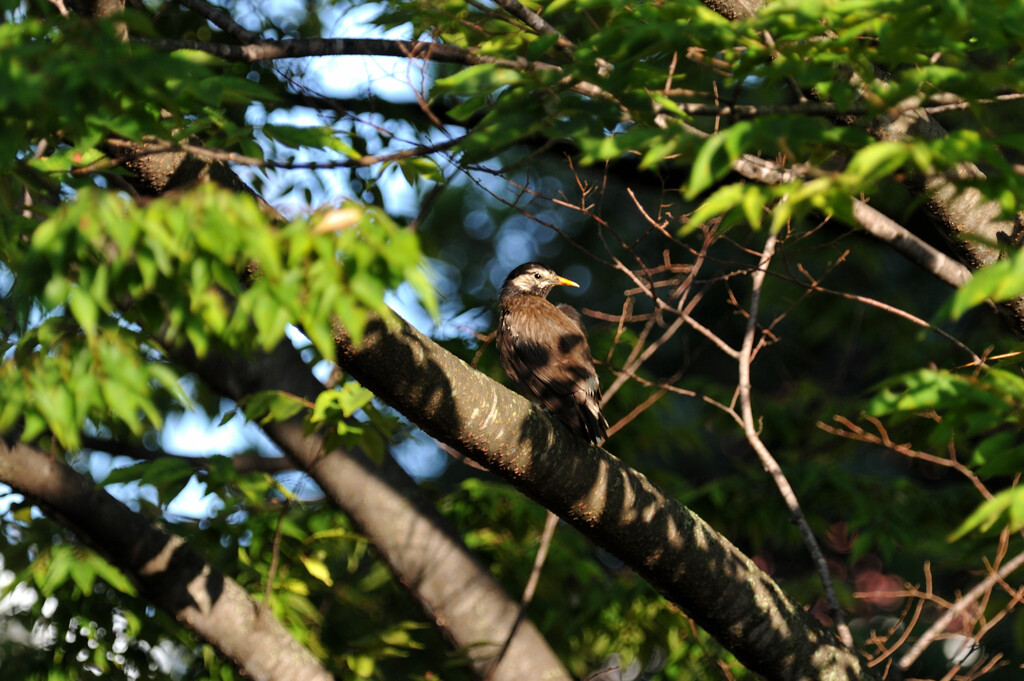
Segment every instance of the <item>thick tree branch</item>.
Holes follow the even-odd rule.
[[[643,476],[600,448],[591,447],[521,397],[495,383],[404,323],[389,329],[381,320],[372,321],[360,346],[355,346],[341,327],[336,328],[340,364],[369,389],[428,433],[503,477],[629,565],[714,636],[750,668],[770,679],[874,679],[862,660],[816,622],[749,559],[694,514],[654,486]]]
[[[406,586],[456,647],[470,657],[475,671],[483,678],[516,619],[519,607],[468,550],[454,529],[422,495],[417,485],[391,460],[380,468],[358,451],[325,450],[323,438],[318,433],[308,434],[301,420],[295,420],[265,425],[264,430],[297,466],[308,472],[324,491],[372,541],[399,581]],[[258,391],[279,390],[313,399],[322,389],[291,344],[282,344],[272,354],[252,359],[212,355],[201,361],[184,358],[204,379],[222,393],[236,400]],[[507,653],[491,677],[496,681],[538,680],[561,681],[570,677],[532,622],[525,620],[518,626]]]
[[[202,560],[180,537],[162,531],[99,488],[93,482],[35,448],[0,440],[0,480],[42,507],[119,567],[138,587],[143,596],[163,608],[230,659],[247,676],[258,681],[331,681],[331,675],[268,612],[251,599],[242,587]]]

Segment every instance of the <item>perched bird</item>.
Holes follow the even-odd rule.
[[[566,305],[555,306],[545,298],[553,287],[560,285],[578,287],[576,283],[558,275],[548,267],[538,263],[526,263],[514,269],[505,280],[499,296],[499,321],[496,341],[502,367],[523,393],[548,409],[594,444],[600,444],[605,440],[607,424],[600,411],[600,389],[581,316],[576,310]]]

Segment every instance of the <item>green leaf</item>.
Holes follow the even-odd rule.
[[[743,154],[746,143],[753,133],[753,124],[749,121],[741,121],[721,132],[710,136],[700,148],[693,162],[688,185],[684,195],[687,200],[693,200],[732,169],[732,163]]]
[[[422,179],[430,182],[439,183],[444,181],[444,177],[443,173],[438,165],[433,159],[424,157],[414,157],[400,160],[398,164],[406,180],[410,185],[414,185],[418,180]]]
[[[500,87],[517,84],[523,80],[523,74],[516,70],[494,64],[478,64],[461,69],[453,75],[439,79],[435,83],[436,88],[448,94],[460,94],[471,95],[494,90]]]
[[[953,532],[947,537],[950,542],[956,541],[975,529],[984,532],[990,529],[999,519],[1001,515],[1009,510],[1012,505],[1018,505],[1024,502],[1024,488],[1019,487],[1001,491],[992,498],[985,501]]]
[[[368,655],[349,655],[346,658],[347,667],[358,677],[363,678],[370,678],[374,673],[376,666],[374,658]]]
[[[163,457],[148,463],[145,467],[141,480],[142,484],[150,484],[157,485],[182,479],[189,479],[193,473],[193,468],[187,461],[178,457]]]
[[[959,319],[965,312],[987,300],[998,302],[1014,299],[1024,294],[1024,252],[1018,251],[1011,258],[1000,260],[993,264],[975,271],[970,279],[954,293],[949,303],[940,311],[940,315],[945,315],[954,320]]]
[[[64,448],[77,450],[80,440],[75,412],[74,396],[65,384],[53,386],[39,387],[36,405],[45,420],[48,427]]]
[[[750,184],[746,188],[742,198],[741,205],[744,216],[750,226],[755,229],[760,228],[764,213],[764,208],[767,202],[768,194],[760,187]]]
[[[304,539],[304,543],[311,543],[323,539],[330,539],[332,540],[341,539],[361,541],[367,541],[365,536],[343,528],[334,528],[321,531],[308,536]]]
[[[107,584],[121,593],[131,596],[137,595],[137,591],[131,581],[118,569],[101,556],[91,551],[87,561],[95,575],[101,579]]]
[[[734,183],[720,188],[707,198],[689,218],[687,222],[680,230],[680,235],[685,235],[697,229],[709,220],[727,212],[739,204],[746,194],[745,185],[741,183]]]
[[[315,424],[325,422],[339,422],[343,419],[348,419],[371,402],[374,394],[354,381],[343,385],[340,389],[326,390],[320,393],[317,397],[310,421]]]
[[[294,416],[307,407],[305,400],[295,395],[282,391],[273,390],[258,392],[248,396],[239,402],[247,419],[263,424],[284,421]]]
[[[70,310],[81,327],[86,336],[91,339],[95,337],[97,329],[99,310],[93,298],[79,287],[73,287],[70,292],[68,301]]]
[[[77,587],[82,591],[83,595],[88,596],[92,595],[93,589],[96,577],[96,573],[90,562],[86,561],[76,560],[71,563],[70,568],[70,577]]]
[[[353,159],[361,157],[353,148],[340,140],[339,133],[327,126],[320,126],[302,127],[285,125],[267,124],[263,126],[263,131],[268,137],[293,148],[333,149]]]
[[[106,485],[140,481],[150,462],[140,462],[131,465],[113,469],[108,474],[101,484]]]
[[[905,164],[909,157],[909,151],[907,145],[901,142],[880,142],[869,145],[857,152],[847,165],[844,174],[851,177],[851,184],[859,184],[866,181],[889,176]]]
[[[51,595],[65,584],[70,575],[71,567],[77,560],[68,546],[56,546],[51,548],[50,553],[40,562],[41,572],[37,574],[36,582],[41,594],[46,598]]]
[[[333,580],[331,576],[330,571],[324,562],[320,559],[305,555],[300,554],[299,558],[310,575],[322,582],[329,587],[333,586]]]

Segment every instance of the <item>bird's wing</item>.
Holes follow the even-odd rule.
[[[517,380],[526,384],[537,394],[542,394],[545,389],[558,395],[570,395],[580,388],[579,384],[596,375],[586,339],[580,328],[568,317],[543,298],[524,298],[521,307],[516,316],[516,338],[511,347]]]
[[[590,441],[599,442],[604,439],[606,424],[600,412],[600,392],[597,375],[579,314],[572,310],[573,315],[566,314],[562,306],[556,308],[544,299],[531,297],[522,300],[515,319],[516,337],[510,345],[507,360],[510,375],[545,406],[585,434]]]

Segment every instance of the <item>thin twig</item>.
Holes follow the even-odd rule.
[[[907,603],[914,603],[913,612],[908,622],[906,617],[907,611],[894,623],[888,634],[879,642],[873,633],[875,642],[882,651],[880,655],[870,660],[869,666],[874,667],[890,658],[905,642],[910,636],[924,609],[926,598],[907,597],[914,598]],[[926,593],[931,594],[933,589],[930,563],[925,562],[924,567]],[[897,630],[901,632],[897,641],[886,649],[885,644]],[[885,673],[882,678],[887,678],[889,674]],[[855,593],[853,597],[859,597],[860,594]]]
[[[757,328],[757,317],[763,283],[776,246],[777,236],[773,233],[768,236],[757,269],[752,276],[752,289],[749,316],[740,352],[738,393],[744,434],[778,488],[802,536],[821,579],[831,615],[843,644],[852,649],[854,644],[852,635],[844,619],[826,562],[816,539],[801,509],[795,493],[778,463],[759,437],[752,410],[750,372]]]
[[[534,595],[559,518],[549,510],[546,515],[545,524],[529,578],[523,592],[515,620],[503,644],[486,676],[484,681],[491,681],[499,665],[509,648],[517,630],[525,616],[525,612]]]
[[[283,530],[283,521],[289,509],[289,505],[286,501],[281,509],[277,522],[275,533],[272,546],[272,554],[264,589],[264,597],[260,607],[267,612],[271,612],[270,607],[270,600],[273,584],[278,566],[280,553],[280,546]]]
[[[679,317],[663,332],[659,338],[652,342],[636,357],[623,368],[623,372],[616,379],[609,388],[602,400],[602,404],[605,404],[610,397],[618,390],[628,377],[669,340],[685,323],[684,318]]]
[[[1024,551],[1003,565],[998,571],[994,571],[965,594],[934,622],[929,628],[915,643],[907,653],[902,656],[897,664],[898,668],[905,671],[914,663],[931,643],[946,630],[951,621],[981,597],[984,593],[1024,564]]]
[[[823,288],[800,264],[799,269],[808,279],[811,283],[805,285],[811,290],[844,298],[876,308],[902,318],[914,324],[931,331],[946,339],[971,356],[972,362],[971,366],[984,365],[983,360],[969,347],[964,343],[944,330],[902,309],[869,297]]]
[[[838,415],[833,416],[834,420],[844,426],[847,430],[841,430],[820,422],[816,425],[821,429],[835,435],[863,442],[880,445],[909,458],[918,459],[935,465],[953,469],[965,477],[978,491],[986,499],[991,499],[993,495],[985,486],[977,475],[966,466],[953,458],[947,458],[916,450],[905,444],[900,444],[892,441],[880,420],[865,413],[864,418],[870,422],[878,431],[878,435],[869,433],[845,417]]]

